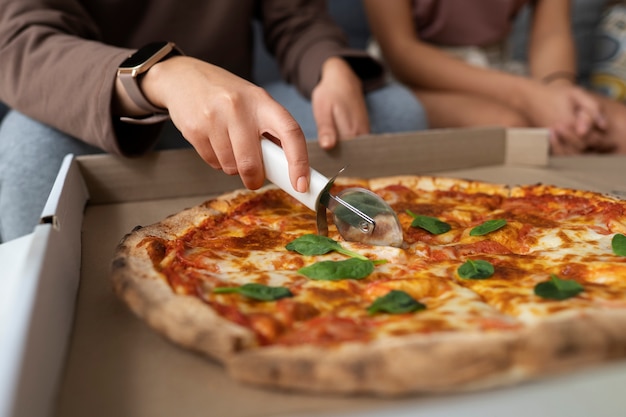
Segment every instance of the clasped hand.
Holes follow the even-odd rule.
[[[607,122],[602,108],[599,101],[595,99],[593,95],[578,87],[568,82],[558,83],[559,82],[546,86],[541,84],[535,91],[534,98],[530,107],[530,119],[535,125],[549,127],[551,134],[551,145],[553,154],[559,155],[578,154],[588,151],[607,152],[614,148],[615,144],[609,141],[606,134]]]

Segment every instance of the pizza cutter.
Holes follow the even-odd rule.
[[[288,163],[282,148],[266,138],[261,138],[261,145],[266,178],[310,209],[316,212],[318,234],[328,235],[327,214],[326,208],[333,213],[333,219],[339,233],[346,240],[381,246],[389,246],[400,247],[403,243],[403,231],[397,216],[393,210],[380,196],[364,188],[348,188],[335,195],[331,194],[330,190],[336,178],[343,170],[330,179],[311,168],[310,175],[311,179],[308,192],[302,193],[296,191],[289,180]]]

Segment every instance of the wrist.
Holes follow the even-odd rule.
[[[337,56],[332,56],[327,58],[322,65],[321,75],[322,79],[325,76],[329,76],[333,74],[344,72],[348,72],[354,73],[346,61],[342,58]]]
[[[341,57],[334,56],[329,58],[323,63],[322,68],[320,82],[329,80],[332,82],[343,82],[348,81],[353,85],[357,86],[362,89],[363,82],[353,70],[349,63]]]
[[[140,87],[145,97],[156,107],[166,109],[167,107],[164,95],[168,89],[166,86],[168,82],[168,79],[171,79],[170,74],[176,74],[173,76],[180,76],[180,72],[177,68],[178,61],[187,57],[182,56],[176,56],[164,61],[162,61],[156,64],[147,71],[141,79],[140,82]]]
[[[153,67],[166,60],[182,53],[172,42],[154,42],[141,48],[124,60],[118,68],[115,86],[116,96],[114,103],[114,111],[122,116],[122,120],[131,123],[151,123],[165,120],[168,116],[167,110],[161,105],[153,101],[151,96],[146,94],[142,86],[143,79]],[[149,116],[135,119],[134,116]]]
[[[533,99],[536,97],[539,90],[540,89],[546,88],[535,80],[529,78],[516,76],[515,82],[509,84],[510,88],[505,91],[505,103],[520,112],[524,114],[528,111],[529,107],[533,105]]]
[[[559,83],[566,82],[569,84],[574,84],[576,81],[576,75],[573,71],[565,70],[558,70],[547,74],[540,78],[542,83],[548,85],[555,83]]]

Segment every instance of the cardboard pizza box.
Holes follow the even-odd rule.
[[[392,398],[326,396],[274,391],[240,384],[230,379],[218,363],[173,345],[136,318],[113,293],[109,278],[109,265],[116,243],[135,226],[150,224],[220,193],[242,187],[240,180],[209,168],[192,149],[153,153],[141,159],[126,159],[108,155],[66,157],[41,219],[33,234],[13,244],[0,246],[0,254],[17,253],[8,293],[0,322],[0,417],[149,416],[197,415],[227,417],[300,416],[482,416],[487,415],[528,416],[614,416],[617,410],[626,410],[626,397],[620,393],[626,384],[626,363],[619,362],[594,366],[506,388],[462,394]],[[589,157],[549,158],[546,130],[485,128],[436,130],[389,135],[375,135],[344,142],[333,152],[322,151],[315,142],[309,143],[311,165],[328,177],[347,165],[345,176],[374,176],[423,173],[514,184],[538,182],[626,195],[623,179],[626,168],[626,157]]]

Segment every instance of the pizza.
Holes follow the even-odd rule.
[[[387,396],[483,389],[527,380],[626,356],[626,201],[608,195],[541,184],[513,186],[452,178],[408,175],[367,179],[346,177],[335,182],[333,192],[358,185],[380,195],[392,207],[402,225],[404,241],[400,248],[344,241],[330,221],[328,236],[316,235],[315,214],[275,186],[228,192],[150,225],[133,229],[120,241],[112,263],[112,281],[116,294],[149,326],[178,345],[205,354],[222,364],[230,376],[239,381],[275,389],[338,394],[367,394]]]

